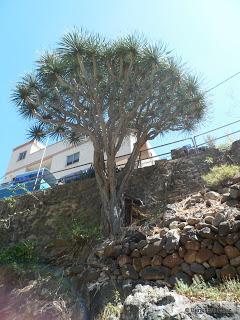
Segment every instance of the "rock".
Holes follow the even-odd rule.
[[[232,259],[231,258],[230,263],[231,265],[236,267],[240,266],[240,256],[237,257]]]
[[[176,253],[174,253],[164,258],[162,262],[163,265],[171,269],[175,267],[177,265],[182,261],[178,254]]]
[[[199,218],[191,217],[187,219],[187,221],[188,225],[192,225],[193,226],[201,221],[201,219]]]
[[[227,245],[224,249],[225,253],[228,257],[230,259],[235,258],[240,255],[240,252],[236,247],[228,245],[228,247]]]
[[[136,249],[137,249],[137,243],[135,242],[130,242],[129,245],[130,251],[132,251]]]
[[[145,234],[142,232],[138,230],[130,230],[129,233],[130,231],[129,235],[127,232],[126,237],[128,239],[125,239],[129,242],[133,242],[137,243],[143,240],[146,240],[146,234]]]
[[[218,227],[218,234],[221,236],[226,236],[230,233],[231,227],[229,222],[227,221],[225,222],[221,222]]]
[[[234,184],[235,184],[240,182],[240,174],[239,173],[237,174],[231,179]]]
[[[191,264],[190,267],[192,272],[196,274],[204,274],[205,270],[205,268],[202,264],[196,263],[195,262]]]
[[[199,229],[199,234],[202,238],[206,238],[209,239],[213,238],[213,235],[210,228],[209,227],[206,227],[202,228],[200,231]]]
[[[213,255],[212,251],[209,250],[205,248],[202,248],[197,252],[196,257],[196,262],[198,263],[202,263],[208,261]]]
[[[216,271],[214,267],[209,267],[211,268],[207,268],[204,273],[203,276],[203,277],[205,281],[209,281],[215,278],[216,276]]]
[[[162,263],[162,257],[161,256],[157,256],[157,255],[153,257],[151,262],[152,266],[160,266]]]
[[[220,271],[220,276],[222,279],[226,279],[227,280],[232,279],[237,277],[237,272],[235,268],[234,267],[230,265],[227,265],[223,267]]]
[[[228,320],[236,320],[240,319],[240,307],[239,303],[227,301],[222,301],[218,302],[212,301],[206,301],[193,303],[191,300],[184,296],[179,295],[174,291],[170,291],[166,288],[160,288],[147,285],[137,285],[130,295],[126,299],[123,304],[122,319],[131,320],[167,320],[172,319],[181,320],[211,320],[215,319]],[[184,274],[178,276],[186,277]]]
[[[163,280],[169,277],[171,273],[169,268],[162,266],[158,266],[160,267],[147,267],[143,269],[140,273],[140,277],[145,280]]]
[[[132,260],[129,256],[125,255],[122,255],[118,257],[117,260],[118,265],[121,267],[126,264],[131,264]]]
[[[211,239],[203,239],[201,242],[201,248],[205,248],[212,249],[213,245],[213,240]]]
[[[190,285],[192,281],[190,276],[188,275],[184,272],[177,272],[176,274],[171,276],[168,280],[169,283],[173,286],[178,282],[176,281],[180,281],[180,280],[184,283]]]
[[[181,265],[182,271],[189,275],[190,276],[192,276],[192,272],[189,264],[185,262],[184,261]]]
[[[132,265],[128,264],[130,265],[125,265],[121,268],[121,272],[124,279],[128,279],[137,280],[139,276],[138,275],[138,274]]]
[[[141,259],[141,264],[143,269],[144,268],[147,266],[151,265],[151,261],[152,259],[151,258],[147,256],[143,256]]]
[[[235,243],[235,247],[239,250],[240,250],[240,240],[239,240]]]
[[[237,241],[239,238],[239,233],[231,233],[229,234],[225,237],[224,238],[227,244],[232,245],[237,242]]]
[[[230,192],[230,198],[236,200],[238,200],[240,197],[240,190],[232,186],[231,185]]]
[[[202,320],[211,320],[215,319],[228,320],[236,320],[240,319],[240,310],[239,305],[234,302],[222,301],[218,302],[212,301],[207,301],[203,302],[198,302],[194,304],[190,307],[190,310],[188,307],[185,313],[185,318],[181,318],[183,319],[190,320],[190,319],[195,320],[201,319]]]
[[[226,193],[225,192],[222,196],[221,202],[223,203],[227,202],[230,198],[230,192]]]
[[[137,245],[137,249],[139,250],[146,246],[148,244],[147,240],[141,240]]]
[[[178,228],[181,230],[185,228],[184,227],[188,224],[185,222],[181,222],[178,224]]]
[[[185,247],[187,250],[197,250],[195,251],[199,250],[200,246],[200,243],[198,241],[192,240],[190,240],[186,242]]]
[[[214,217],[212,216],[206,216],[204,219],[205,222],[209,224],[213,224]]]
[[[135,258],[136,257],[140,257],[141,255],[139,250],[138,249],[134,249],[131,254],[132,255],[130,256]]]
[[[170,230],[165,234],[164,238],[165,246],[164,246],[167,253],[170,253],[175,250],[179,247],[180,236],[178,230],[176,229],[172,229],[174,230]]]
[[[134,269],[138,272],[142,269],[142,267],[141,258],[133,258],[133,263],[132,261]]]
[[[80,277],[82,281],[86,283],[96,281],[98,278],[100,274],[100,271],[97,270],[93,268],[87,268],[81,275],[81,277]]]
[[[170,224],[174,221],[179,221],[179,219],[176,215],[176,211],[171,209],[166,210],[163,214],[162,218],[163,222],[162,223],[163,227],[169,227]]]
[[[183,247],[179,247],[178,253],[181,258],[183,258],[186,252],[186,249]]]
[[[209,259],[209,265],[213,267],[219,268],[223,267],[229,263],[228,259],[226,255],[219,255],[221,256],[214,255],[213,257]]]
[[[233,232],[237,232],[236,233],[240,231],[240,221],[234,221],[232,229],[233,229]]]
[[[221,222],[225,222],[226,220],[226,218],[224,214],[219,212],[219,213],[216,214],[212,222],[212,225],[216,226],[217,228]]]
[[[220,200],[221,197],[220,194],[214,191],[210,191],[205,194],[205,199],[208,200]]]
[[[224,253],[224,249],[223,247],[219,242],[215,241],[214,242],[212,250],[213,253],[220,255],[223,253]]]
[[[195,262],[196,258],[196,251],[192,250],[188,250],[185,255],[184,258],[185,262],[189,263],[190,264],[194,262]]]
[[[174,221],[170,223],[169,228],[170,229],[177,229],[179,226],[179,222],[178,221]]]
[[[121,245],[110,244],[106,246],[104,250],[104,256],[107,257],[115,257],[115,258],[122,254],[123,250]]]
[[[166,288],[162,288],[152,287],[148,285],[137,285],[133,291],[132,294],[127,297],[123,305],[122,318],[128,320],[157,320],[178,319],[179,313],[183,313],[186,307],[190,306],[190,301],[188,298],[179,295],[175,292],[171,292]]]
[[[142,253],[140,254],[150,257],[152,257],[158,253],[159,253],[162,247],[161,246],[161,241],[155,241],[157,242],[147,244],[146,246],[142,248],[140,252]]]

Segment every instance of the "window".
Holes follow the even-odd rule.
[[[25,159],[27,151],[26,151],[19,153],[18,160],[19,161]]]
[[[79,152],[78,152],[76,153],[75,153],[71,155],[67,156],[67,165],[70,165],[75,163],[79,161]]]

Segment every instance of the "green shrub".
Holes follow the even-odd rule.
[[[120,295],[118,291],[116,291],[114,297],[114,301],[113,303],[109,302],[104,308],[100,315],[100,317],[96,320],[101,320],[116,319],[116,320],[120,319],[123,307],[121,303],[121,300]]]
[[[220,185],[222,185],[232,178],[237,174],[240,172],[240,167],[236,165],[231,165],[223,164],[225,165],[215,166],[213,167],[209,173],[203,176],[202,177],[204,181],[208,186],[212,187]]]
[[[94,223],[86,223],[80,218],[76,219],[73,219],[73,222],[71,227],[69,231],[70,231],[70,235],[72,239],[77,239],[75,240],[81,239],[86,240],[92,238],[96,238],[97,240],[100,236],[100,229],[98,225]]]
[[[177,281],[175,288],[178,293],[189,297],[192,299],[208,299],[216,301],[224,300],[240,302],[240,281],[237,279],[230,280],[226,280],[220,283],[209,283],[205,282],[201,276],[197,277],[195,276],[193,279],[193,283],[190,285],[183,283],[182,280]]]
[[[68,220],[68,221],[63,217],[59,216],[57,222],[56,220],[57,227],[58,225],[59,236],[62,238],[78,241],[79,240],[85,240],[94,238],[98,240],[101,236],[101,232],[99,223],[93,219],[91,219],[87,216],[82,213],[79,216]]]
[[[9,247],[0,251],[0,264],[25,263],[31,263],[36,261],[35,246],[33,242],[27,240],[15,245]]]
[[[3,202],[7,204],[10,209],[14,208],[16,203],[16,199],[12,197],[8,197],[6,198],[2,201],[5,201]]]

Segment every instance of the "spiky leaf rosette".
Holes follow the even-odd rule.
[[[146,40],[139,37],[131,36],[115,41],[107,41],[98,35],[94,35],[81,31],[75,31],[65,35],[54,52],[47,52],[40,57],[34,74],[26,75],[17,85],[13,95],[13,99],[20,113],[26,118],[34,119],[40,123],[30,130],[31,137],[44,138],[49,134],[53,137],[74,140],[89,136],[94,141],[111,139],[117,151],[119,147],[119,140],[131,130],[140,136],[144,133],[147,139],[152,139],[160,133],[172,130],[192,130],[203,117],[206,107],[205,97],[199,86],[197,78],[188,74],[179,63],[169,56],[163,45],[155,46],[148,44]]]

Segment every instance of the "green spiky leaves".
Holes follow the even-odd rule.
[[[75,144],[87,135],[98,141],[98,135],[103,141],[103,136],[112,136],[116,137],[132,130],[136,132],[149,132],[149,139],[154,138],[157,134],[171,130],[192,130],[198,122],[202,119],[206,109],[206,98],[200,87],[198,79],[187,72],[181,62],[171,57],[169,52],[163,44],[149,44],[145,38],[137,35],[124,37],[114,41],[108,41],[98,35],[76,30],[65,34],[55,51],[44,53],[37,62],[37,67],[34,74],[28,74],[17,85],[13,93],[12,98],[20,113],[24,118],[37,120],[38,124],[30,130],[30,136],[39,139],[48,135],[56,139],[67,139]]]

